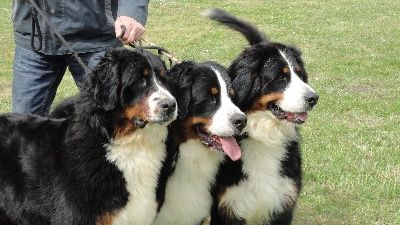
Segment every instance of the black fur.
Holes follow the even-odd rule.
[[[76,95],[65,99],[58,104],[51,112],[49,116],[49,117],[54,118],[67,118],[74,115],[75,113],[75,106],[74,104],[78,98],[78,95]]]
[[[126,183],[122,173],[115,164],[106,159],[107,146],[117,135],[116,128],[122,124],[122,115],[125,109],[141,102],[154,88],[153,78],[160,68],[153,67],[152,60],[158,61],[155,57],[146,52],[132,51],[125,48],[118,48],[108,51],[91,75],[87,77],[83,90],[76,96],[63,103],[53,112],[52,116],[64,119],[51,119],[30,115],[15,114],[11,113],[0,115],[0,136],[2,140],[0,144],[0,224],[10,224],[35,225],[51,224],[60,225],[85,225],[94,224],[104,216],[110,215],[122,208],[127,203],[129,194],[126,188]],[[149,75],[142,76],[146,69]]]

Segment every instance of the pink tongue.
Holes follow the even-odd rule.
[[[299,120],[306,121],[308,118],[308,113],[306,112],[302,112],[304,113],[298,113],[297,116],[301,119]]]
[[[295,119],[296,117],[300,119],[302,121],[306,121],[308,118],[308,114],[307,112],[297,113],[290,113],[286,112],[286,116],[287,115],[289,119]]]
[[[234,161],[238,160],[241,156],[241,150],[237,143],[235,138],[233,137],[219,137],[217,138],[221,141],[222,147],[225,153]]]

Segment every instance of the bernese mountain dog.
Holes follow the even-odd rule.
[[[307,75],[300,51],[293,46],[271,42],[253,25],[222,10],[213,9],[206,12],[205,16],[221,23],[244,35],[250,44],[232,63],[228,70],[234,92],[233,100],[248,117],[248,122],[240,139],[239,143],[243,154],[239,161],[225,160],[220,168],[216,180],[217,184],[213,191],[214,203],[211,215],[211,225],[278,224],[290,224],[298,197],[301,190],[302,180],[300,141],[299,127],[307,121],[308,111],[312,110],[318,101],[318,95],[307,83]]]
[[[175,99],[161,82],[160,78],[166,74],[165,64],[160,58],[146,50],[132,50],[125,48],[109,49],[94,70],[87,78],[81,92],[69,102],[60,107],[55,117],[66,117],[62,119],[52,119],[35,116],[12,113],[0,115],[0,136],[2,140],[0,144],[0,224],[41,225],[45,224],[66,225],[152,224],[157,211],[156,189],[161,167],[166,155],[165,141],[167,137],[167,127],[177,116],[177,104]]]
[[[247,118],[231,100],[233,93],[229,77],[225,68],[214,62],[199,63],[190,61],[186,61],[172,67],[167,73],[167,77],[175,92],[171,91],[177,100],[178,106],[178,118],[170,124],[167,145],[168,155],[162,171],[157,194],[159,201],[163,203],[153,225],[169,224],[174,225],[191,225],[200,224],[209,216],[212,203],[211,188],[214,183],[219,166],[224,160],[225,154],[232,160],[238,160],[241,156],[241,151],[234,137],[232,137],[241,133],[246,124]]]

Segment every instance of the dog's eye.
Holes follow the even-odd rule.
[[[277,77],[278,80],[287,80],[288,75],[284,73],[280,73]]]
[[[217,100],[217,99],[216,95],[212,95],[208,97],[210,98],[207,99],[207,102],[212,104],[216,104]]]
[[[139,86],[142,87],[146,87],[147,85],[147,80],[144,76],[139,82]]]

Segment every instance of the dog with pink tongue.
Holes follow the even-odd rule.
[[[209,217],[212,201],[211,190],[215,184],[215,177],[218,172],[220,164],[226,160],[236,161],[243,155],[234,136],[240,135],[247,122],[247,118],[243,112],[231,102],[233,92],[227,70],[219,64],[212,62],[199,63],[188,61],[173,66],[168,72],[165,78],[170,85],[169,89],[176,99],[178,107],[178,118],[171,124],[167,141],[167,156],[161,171],[157,193],[157,199],[159,203],[159,210],[153,225],[192,225],[201,224]]]

